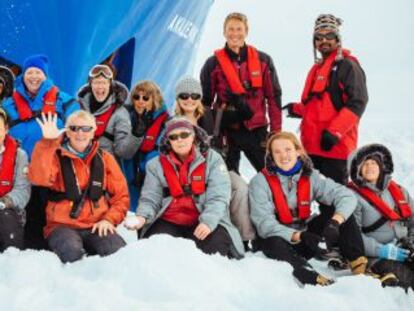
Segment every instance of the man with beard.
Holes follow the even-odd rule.
[[[358,61],[349,50],[343,49],[339,30],[342,20],[330,14],[320,14],[315,22],[313,42],[315,63],[308,74],[300,103],[290,103],[282,108],[288,110],[288,116],[302,118],[301,127],[301,140],[315,167],[324,175],[339,183],[346,184],[348,178],[346,166],[348,156],[356,149],[357,143],[359,121],[366,107],[368,99],[365,75]],[[315,226],[321,231],[333,215],[334,211],[333,206],[320,208],[321,212],[318,221],[314,222]],[[354,247],[356,252],[363,254],[363,249],[361,237],[355,237]],[[339,225],[331,221],[332,229],[338,230]],[[355,225],[355,221],[350,221],[351,226]],[[323,58],[318,58],[318,51]],[[353,238],[349,236],[351,243]]]

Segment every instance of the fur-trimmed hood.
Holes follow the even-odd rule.
[[[347,164],[348,168],[348,172],[352,181],[358,186],[365,186],[366,182],[365,182],[360,174],[360,170],[362,165],[367,158],[373,156],[381,160],[381,173],[382,177],[381,184],[376,186],[381,190],[387,186],[393,172],[394,168],[393,161],[391,153],[389,149],[383,145],[379,144],[370,144],[362,147],[353,152],[348,159]]]

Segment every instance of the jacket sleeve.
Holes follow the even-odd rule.
[[[109,194],[108,204],[109,209],[102,218],[110,222],[115,225],[117,225],[123,221],[129,208],[130,202],[127,184],[126,180],[116,160],[110,153],[104,152],[103,155],[105,166],[106,189]]]
[[[275,66],[271,57],[265,53],[261,52],[265,60],[267,67],[264,68],[263,77],[263,86],[264,94],[267,100],[267,106],[270,123],[270,130],[274,132],[276,131],[280,131],[282,127],[281,110],[281,98],[282,92]]]
[[[335,212],[341,215],[346,220],[351,216],[355,209],[357,204],[357,199],[352,191],[344,186],[340,184],[335,182],[331,179],[326,177],[321,174],[317,170],[313,170],[311,177],[311,181],[313,198],[319,202],[328,205],[335,205]]]
[[[60,139],[45,139],[43,138],[37,142],[32,153],[32,157],[29,166],[29,172],[28,176],[31,183],[38,186],[48,187],[52,187],[57,179],[60,171],[60,165],[56,153],[57,150],[60,146]]]
[[[203,66],[200,73],[200,80],[202,88],[203,93],[203,97],[202,100],[203,104],[206,108],[211,108],[213,102],[216,95],[215,83],[213,79],[212,73],[217,62],[215,56],[211,56],[211,57],[207,59],[207,60]]]
[[[258,173],[249,183],[249,201],[251,213],[250,215],[252,222],[261,238],[267,238],[273,236],[277,236],[282,238],[291,244],[291,237],[296,230],[282,224],[277,219],[275,213],[275,208],[271,191],[265,178],[262,173]]]
[[[203,206],[203,210],[199,217],[199,222],[207,225],[212,231],[215,230],[220,221],[229,211],[229,207],[231,195],[231,186],[230,179],[227,168],[222,157],[217,154],[214,150],[209,150],[207,158],[208,174],[206,181],[207,187],[205,195],[206,199]]]
[[[133,157],[141,143],[140,138],[136,137],[132,134],[132,130],[131,123],[129,115],[127,111],[124,107],[117,108],[117,114],[114,125],[114,143],[114,154],[120,158],[125,159],[129,159]]]
[[[63,117],[65,122],[66,120],[72,113],[81,109],[80,105],[76,100],[76,99],[71,96],[67,94],[62,92],[60,95],[62,103],[63,111]]]
[[[342,63],[338,70],[338,77],[340,86],[342,86],[345,97],[345,104],[338,114],[331,122],[327,129],[330,132],[340,138],[343,136],[352,128],[357,124],[365,109],[368,99],[368,94],[366,84],[365,74],[359,64],[346,58]]]
[[[148,223],[153,222],[158,213],[162,209],[163,191],[163,184],[160,178],[162,177],[161,166],[158,156],[149,162],[146,167],[146,174],[137,209],[136,215],[144,217]]]
[[[27,172],[28,168],[28,159],[26,154],[23,150],[19,148],[17,152],[16,158],[16,162],[14,172],[14,182],[12,190],[8,193],[7,193],[6,197],[11,200],[13,207],[19,209],[23,210],[26,206],[29,200],[31,192],[31,186],[28,180]]]

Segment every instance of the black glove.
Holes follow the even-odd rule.
[[[414,263],[414,239],[413,237],[409,238],[410,237],[404,237],[399,240],[397,246],[408,250],[409,252],[409,257],[407,258],[407,262]]]
[[[333,219],[330,219],[327,224],[323,231],[322,235],[325,239],[325,240],[328,250],[330,250],[335,246],[337,245],[339,237],[339,226],[340,226],[339,222]]]
[[[323,239],[319,236],[313,233],[307,231],[303,231],[300,236],[301,242],[302,243],[308,248],[316,254],[324,254],[325,252],[325,250],[321,249],[318,245],[322,240]]]
[[[287,117],[292,118],[302,118],[301,116],[295,113],[293,108],[295,103],[289,103],[283,106],[282,105],[282,110],[286,110],[287,112]]]
[[[227,102],[235,108],[237,109],[240,114],[242,118],[242,120],[246,120],[250,119],[253,115],[253,113],[247,103],[245,95],[241,94],[236,94],[227,89],[226,94]]]
[[[144,113],[138,116],[137,120],[137,124],[135,126],[132,131],[132,134],[135,136],[140,137],[144,136],[145,133],[152,120],[152,113],[150,112],[144,111]]]
[[[321,137],[320,145],[321,149],[325,151],[329,151],[339,142],[339,138],[336,136],[332,134],[327,130],[323,130]]]

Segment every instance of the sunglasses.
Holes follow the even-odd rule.
[[[318,41],[322,41],[325,37],[326,40],[330,40],[337,39],[337,34],[333,32],[328,32],[330,33],[322,34],[315,34],[314,36],[314,40]]]
[[[80,126],[72,125],[68,127],[70,131],[74,132],[78,132],[81,131],[85,133],[90,132],[94,129],[93,128],[92,126]]]
[[[187,100],[191,97],[192,100],[199,100],[201,97],[201,95],[196,93],[180,93],[178,96],[179,99],[183,100]]]
[[[142,99],[142,100],[146,102],[150,100],[150,96],[144,95],[142,96],[138,94],[133,95],[133,100],[137,100],[138,101]]]
[[[95,65],[89,72],[89,78],[95,78],[101,75],[108,79],[113,79],[113,73],[110,67],[106,65],[100,64],[99,65]]]
[[[169,135],[168,138],[171,141],[175,141],[179,139],[179,138],[184,139],[185,139],[191,136],[193,134],[190,132],[180,132],[182,133],[173,134]]]

